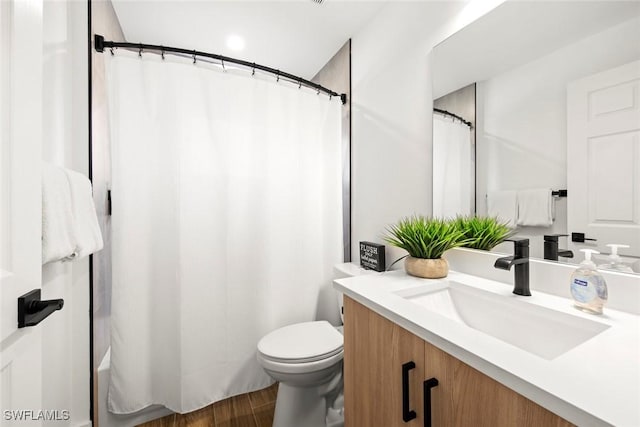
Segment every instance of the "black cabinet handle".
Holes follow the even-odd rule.
[[[437,378],[431,378],[423,382],[423,397],[424,419],[424,427],[431,427],[432,423],[431,404],[431,389],[439,384]]]
[[[35,289],[19,297],[18,298],[18,328],[33,326],[35,326],[54,312],[62,309],[64,303],[64,299],[46,300],[41,300],[41,289]]]
[[[410,421],[416,418],[416,412],[410,409],[410,405],[409,396],[410,392],[409,385],[409,371],[415,368],[416,366],[412,360],[402,365],[402,407],[403,413],[402,415],[404,423]]]

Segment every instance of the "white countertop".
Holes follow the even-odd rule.
[[[446,352],[562,417],[579,426],[613,425],[623,427],[640,427],[640,316],[605,308],[604,314],[600,316],[586,314],[574,308],[571,300],[532,290],[533,296],[525,297],[512,294],[512,287],[502,283],[451,271],[446,279],[431,280],[412,277],[400,270],[335,280],[334,288]],[[551,360],[543,358],[460,323],[430,311],[394,293],[428,283],[437,287],[448,279],[491,292],[611,326],[601,333]]]

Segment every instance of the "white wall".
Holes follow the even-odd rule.
[[[630,41],[637,40],[640,19],[636,18],[564,47],[543,57],[477,84],[477,198],[479,214],[486,214],[486,194],[490,191],[550,187],[554,189],[567,189],[566,162],[566,88],[568,83],[576,79],[627,63],[640,57],[640,44]],[[558,199],[556,205],[556,220],[551,227],[524,227],[518,232],[522,237],[532,237],[530,250],[533,257],[543,258],[542,234],[567,233],[567,199]],[[512,248],[502,245],[497,249],[509,253]],[[561,247],[566,248],[566,241],[561,241]]]
[[[87,34],[87,2],[63,2],[46,0],[44,4],[43,48],[44,52],[43,79],[43,160],[61,166],[88,174],[88,161]],[[89,280],[88,257],[82,260],[66,263],[54,263],[43,266],[42,275],[42,299],[64,298],[65,302],[64,308],[43,322],[43,409],[70,410],[70,421],[54,421],[49,425],[62,426],[89,426],[90,391],[89,382],[90,369],[89,326]]]
[[[352,39],[352,260],[359,262],[358,242],[362,240],[380,242],[387,226],[406,216],[414,214],[431,215],[432,183],[431,153],[432,149],[432,95],[429,53],[434,46],[456,30],[482,15],[502,1],[481,1],[463,2],[390,2],[364,27]],[[405,252],[387,245],[387,266]]]

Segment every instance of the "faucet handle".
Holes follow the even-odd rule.
[[[521,247],[529,247],[529,239],[527,238],[510,238],[504,240],[507,241],[514,242],[514,247],[518,248]]]
[[[551,242],[558,242],[558,238],[561,237],[568,237],[568,234],[551,234],[549,235],[544,235],[544,241]]]

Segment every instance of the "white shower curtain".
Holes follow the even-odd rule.
[[[330,287],[332,266],[342,258],[340,126],[340,101],[269,78],[250,77],[250,72],[225,72],[212,65],[167,56],[164,61],[155,55],[119,51],[112,57],[106,53],[112,145],[112,264],[111,371],[108,406],[113,413],[131,413],[153,404],[161,404],[178,413],[189,412],[226,397],[262,388],[272,383],[256,362],[256,343],[270,330],[295,322],[315,320],[319,304],[336,304]]]
[[[458,120],[453,120],[449,117],[444,117],[439,114],[433,114],[433,216],[449,218],[459,215],[470,215],[474,190],[471,185],[472,169],[471,133],[468,126]]]

